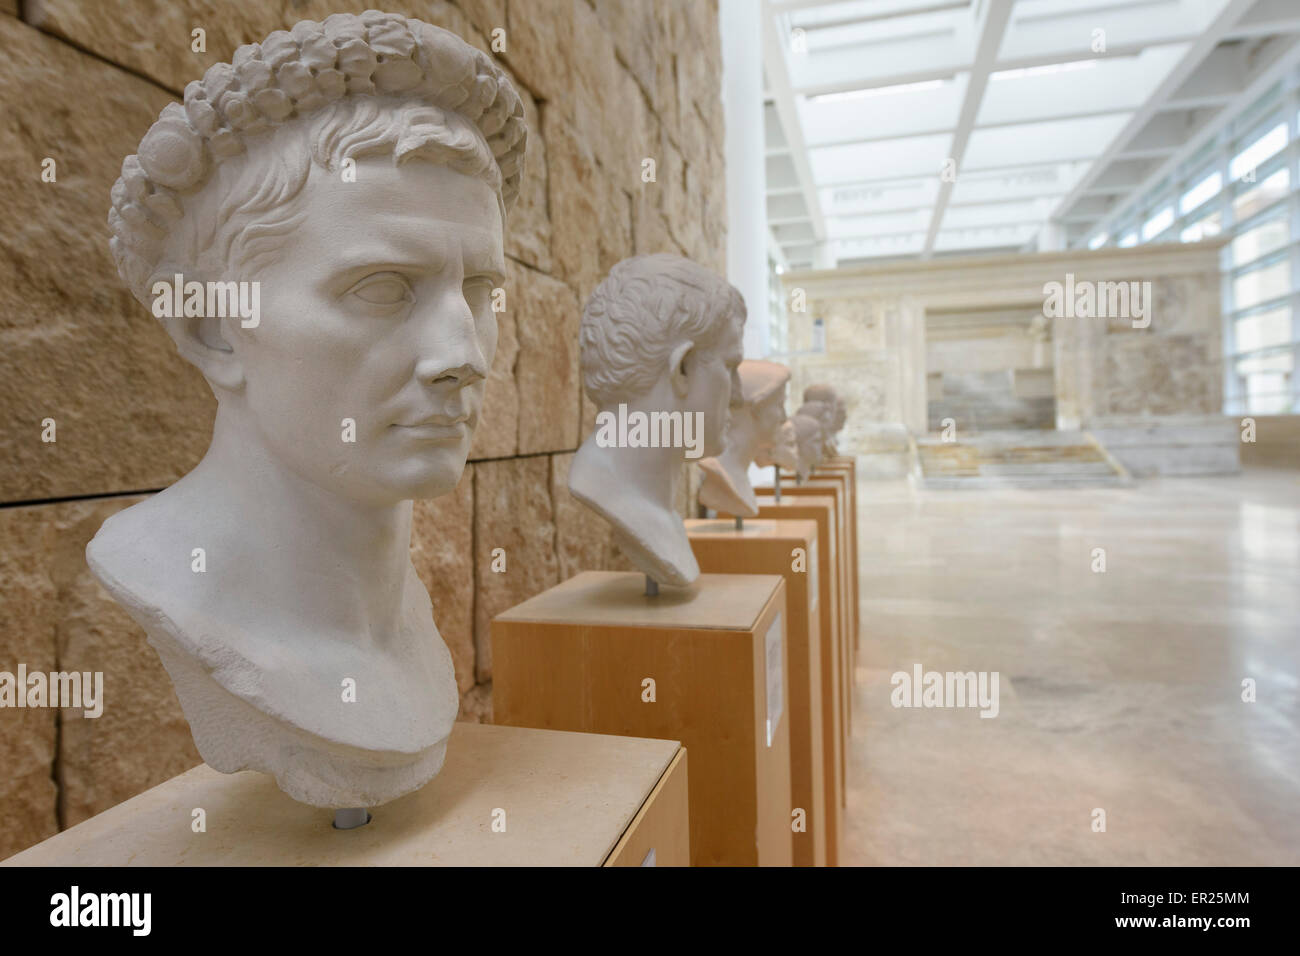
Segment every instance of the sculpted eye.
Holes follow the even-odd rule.
[[[392,306],[406,302],[413,301],[414,297],[409,284],[405,278],[399,274],[390,272],[369,275],[349,289],[348,293],[371,305]]]

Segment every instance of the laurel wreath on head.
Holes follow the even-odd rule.
[[[413,18],[371,10],[361,14],[333,14],[321,22],[306,20],[236,50],[230,63],[217,63],[184,89],[184,102],[167,104],[134,153],[126,158],[112,192],[110,245],[120,276],[139,297],[163,253],[164,242],[183,213],[177,197],[203,187],[217,164],[244,153],[246,139],[349,96],[404,95],[459,114],[476,125],[494,155],[502,177],[501,199],[508,210],[519,193],[527,134],[522,101],[503,71],[485,54],[449,31]]]

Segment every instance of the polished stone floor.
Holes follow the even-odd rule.
[[[1232,477],[1150,479],[1119,489],[915,491],[904,482],[863,481],[858,488],[862,635],[856,671],[844,864],[1231,865],[1300,864],[1300,472],[1257,469]],[[1000,713],[985,720],[973,709],[897,708],[891,705],[891,675],[920,663],[925,671],[999,672]],[[1254,680],[1257,701],[1244,703],[1242,681]],[[1094,810],[1105,810],[1105,832],[1093,832]],[[1105,573],[1093,572],[1097,547],[1105,550]]]

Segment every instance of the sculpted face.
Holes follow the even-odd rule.
[[[773,444],[767,452],[764,460],[757,462],[762,466],[774,464],[788,471],[797,470],[798,462],[797,431],[793,421],[787,419],[781,425],[777,431]]]
[[[439,496],[454,488],[463,471],[497,340],[497,323],[491,307],[492,289],[504,283],[503,229],[496,194],[485,182],[418,158],[395,167],[391,155],[358,159],[355,183],[314,165],[302,197],[307,214],[273,264],[260,271],[262,312],[260,326],[244,330],[236,320],[226,333],[244,374],[243,412],[252,416],[267,446],[303,478],[346,497],[380,503]],[[355,420],[355,442],[344,441],[344,419]]]
[[[795,428],[798,458],[798,475],[804,480],[821,459],[823,439],[822,427],[818,419],[800,411],[791,419]]]
[[[743,338],[738,328],[731,326],[712,349],[694,349],[686,359],[689,388],[684,404],[685,410],[703,412],[704,436],[702,453],[704,457],[717,457],[725,448],[725,433],[729,419],[729,408],[740,403],[741,387],[737,370],[743,357]]]
[[[780,389],[758,404],[754,409],[755,423],[758,434],[763,437],[764,443],[769,443],[775,436],[776,431],[786,419],[785,407],[786,395],[786,386],[783,385]]]

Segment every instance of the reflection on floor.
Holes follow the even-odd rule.
[[[844,864],[1100,864],[1300,864],[1300,472],[1258,469],[1230,477],[1150,479],[1124,489],[917,491],[902,482],[861,482],[859,496],[862,638],[857,666]],[[890,675],[918,665],[926,671],[999,671],[1000,713],[983,720],[975,709],[894,708]],[[1243,681],[1255,681],[1257,702],[1243,703]],[[1105,832],[1092,832],[1097,808],[1105,811]]]

